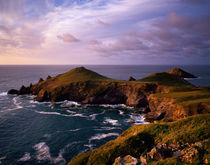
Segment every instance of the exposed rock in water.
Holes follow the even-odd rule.
[[[130,76],[128,81],[136,81],[136,79],[131,76]]]
[[[18,94],[19,92],[19,91],[14,89],[10,89],[8,92],[8,94]]]
[[[173,74],[183,78],[195,78],[197,77],[193,75],[187,72],[186,72],[183,70],[179,68],[175,68],[173,69],[168,71],[169,74]]]
[[[19,95],[26,94],[30,94],[31,93],[30,88],[31,87],[26,87],[23,85],[20,89],[18,93]]]
[[[124,157],[119,157],[115,159],[115,161],[113,165],[139,165],[140,163],[137,159],[129,155],[128,155]]]

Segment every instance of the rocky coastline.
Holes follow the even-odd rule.
[[[136,164],[150,164],[161,161],[168,162],[173,161],[177,163],[181,162],[190,163],[196,161],[202,163],[209,163],[208,154],[206,147],[210,135],[208,131],[209,127],[210,97],[210,87],[195,87],[183,78],[193,78],[197,77],[178,68],[165,72],[152,74],[142,79],[137,79],[130,77],[128,81],[111,79],[83,67],[79,67],[54,77],[48,76],[45,80],[41,78],[35,85],[31,84],[27,87],[23,86],[18,90],[14,89],[9,90],[7,94],[15,94],[19,95],[30,94],[35,95],[35,100],[40,102],[47,101],[55,102],[67,100],[74,101],[84,104],[124,104],[128,106],[144,108],[140,113],[145,113],[145,120],[153,124],[134,126],[123,133],[117,139],[106,144],[95,150],[80,154],[70,161],[68,165],[97,164],[108,164],[123,165],[131,163]],[[176,138],[176,134],[183,134],[183,137],[178,137],[173,141],[172,131]],[[186,130],[188,124],[197,129]],[[203,135],[199,135],[195,132],[201,131]],[[201,123],[195,123],[199,119]],[[175,131],[172,127],[178,128]],[[206,123],[203,125],[198,125],[202,123]],[[186,134],[190,137],[185,137]],[[169,130],[171,127],[171,133]],[[199,144],[197,148],[195,146]],[[159,136],[164,135],[164,137]]]

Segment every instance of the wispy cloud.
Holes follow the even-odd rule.
[[[95,0],[69,1],[65,0],[59,1],[38,0],[34,1],[30,0],[0,0],[0,62],[7,58],[10,59],[16,56],[21,57],[21,60],[25,58],[39,58],[42,62],[50,56],[52,60],[48,63],[62,63],[66,61],[70,63],[87,63],[90,61],[93,63],[113,62],[118,63],[122,57],[128,61],[136,63],[137,59],[144,59],[149,63],[153,60],[163,57],[170,60],[177,57],[187,62],[190,61],[186,59],[190,56],[198,61],[208,61],[202,57],[210,58],[210,25],[209,21],[210,11],[210,1],[195,1],[183,0],[185,1],[161,0],[157,1],[153,0],[117,0]],[[56,55],[60,53],[59,59]]]
[[[56,37],[64,42],[72,43],[73,42],[77,42],[81,41],[70,34],[66,33],[62,35],[59,35]]]

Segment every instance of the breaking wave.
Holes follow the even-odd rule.
[[[0,96],[7,96],[7,92],[2,92],[1,91]]]
[[[49,146],[47,146],[45,142],[41,142],[39,143],[33,146],[35,147],[33,147],[36,151],[36,159],[39,161],[45,161],[47,160],[54,164],[62,164],[62,165],[66,163],[66,161],[63,157],[63,150],[60,150],[58,157],[52,157],[50,153],[50,149]]]
[[[82,117],[87,118],[87,116],[85,116],[82,114],[72,114],[66,115],[68,114],[63,114],[56,112],[52,112],[38,111],[34,110],[34,112],[41,114],[50,115],[55,115],[67,117]]]
[[[108,134],[102,133],[104,134],[96,134],[96,135],[91,137],[89,140],[89,142],[93,140],[99,140],[112,136],[119,136],[119,133],[106,133]]]
[[[111,124],[115,126],[119,126],[120,124],[119,125],[118,120],[111,119],[109,118],[105,118],[104,122],[102,123],[107,124]]]

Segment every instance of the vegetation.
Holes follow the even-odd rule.
[[[177,87],[175,88],[171,88],[171,91],[168,93],[158,93],[154,95],[157,97],[164,97],[171,98],[175,99],[175,103],[185,106],[194,105],[200,104],[201,103],[210,105],[210,91],[208,87],[189,87],[184,89],[182,88]]]
[[[157,83],[161,85],[174,86],[182,86],[191,85],[190,83],[186,81],[182,78],[175,75],[164,72],[160,72],[162,73],[155,73],[141,79],[138,81],[145,82],[150,82]]]
[[[175,122],[167,123],[152,124],[140,125],[136,125],[130,128],[121,134],[117,139],[113,140],[98,148],[87,153],[82,153],[77,156],[70,161],[68,165],[82,164],[83,163],[89,165],[99,165],[97,164],[103,165],[112,164],[117,156],[124,156],[130,154],[130,155],[138,158],[141,154],[147,152],[156,144],[160,142],[163,143],[177,142],[184,143],[193,143],[209,138],[210,134],[209,129],[210,131],[210,115],[208,114],[206,115],[198,115],[184,119]],[[203,155],[207,155],[209,151],[205,151]],[[167,161],[159,164],[167,164],[168,160],[164,160]],[[171,162],[178,162],[180,161],[175,159]],[[144,144],[141,142],[144,141]]]

